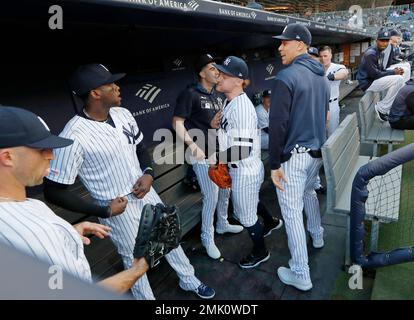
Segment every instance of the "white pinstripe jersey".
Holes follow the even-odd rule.
[[[84,253],[84,248],[79,233],[67,222],[51,211],[43,202],[32,199],[27,199],[26,201],[18,202],[0,202],[0,241],[43,261],[51,265],[56,265],[61,266],[63,270],[85,281],[91,282],[92,280],[90,267]]]
[[[260,141],[260,130],[258,130],[258,123],[255,108],[246,94],[243,93],[231,100],[225,107],[222,113],[222,117],[220,127],[218,131],[219,149],[223,151],[233,146],[244,146],[253,147],[249,157],[242,160],[234,162],[243,165],[241,166],[247,165],[253,160],[258,159],[260,162],[260,152],[261,148]]]
[[[334,81],[328,81],[330,86],[331,91],[330,92],[330,99],[334,99],[338,98],[340,93],[339,90],[341,80],[336,80]],[[330,74],[328,73],[332,73],[334,74],[340,70],[345,69],[347,68],[343,65],[339,64],[331,63],[329,67],[325,72],[326,75]]]
[[[67,124],[59,136],[75,140],[73,144],[68,147],[54,150],[55,159],[51,163],[51,169],[47,178],[58,183],[70,185],[74,183],[77,176],[79,177],[94,199],[108,201],[120,196],[130,193],[133,186],[142,173],[136,153],[136,146],[143,140],[143,135],[131,113],[125,108],[114,107],[110,109],[110,115],[115,124],[115,128],[108,123],[95,121],[75,115]]]

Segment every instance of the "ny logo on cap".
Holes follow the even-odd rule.
[[[213,58],[210,54],[206,54],[206,55],[208,58],[213,59]]]
[[[299,35],[296,35],[296,39],[300,39],[299,40],[301,39]]]
[[[225,66],[230,65],[228,64],[232,61],[230,60],[232,59],[228,58],[224,61],[224,65],[227,65]]]
[[[384,36],[388,36],[388,32],[386,32],[385,31]]]
[[[288,26],[286,24],[285,28],[284,28],[282,33],[286,33],[285,32]]]

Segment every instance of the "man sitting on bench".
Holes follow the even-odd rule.
[[[359,82],[359,88],[364,91],[382,92],[388,90],[386,96],[375,105],[375,109],[380,120],[383,121],[388,121],[388,114],[392,104],[399,90],[404,84],[404,70],[398,67],[392,70],[386,70],[391,63],[391,59],[384,61],[385,57],[390,57],[384,53],[388,45],[388,42],[391,36],[390,32],[385,30],[380,30],[376,41],[376,45],[367,49],[363,56],[357,75],[357,79]]]

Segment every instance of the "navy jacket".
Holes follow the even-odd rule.
[[[326,116],[329,108],[330,88],[322,64],[314,60],[307,54],[303,54],[294,59],[290,65],[278,73],[274,82],[272,93],[272,100],[269,115],[269,145],[271,169],[278,169],[282,163],[288,160],[295,145],[306,147],[312,150],[320,150],[326,139]]]
[[[389,122],[392,123],[396,122],[401,119],[413,114],[411,110],[414,110],[414,79],[409,79],[411,80],[407,81],[405,86],[401,88],[396,97],[391,107],[389,115]]]
[[[376,80],[385,76],[393,75],[396,73],[392,70],[385,70],[382,65],[379,64],[380,52],[376,46],[371,46],[373,47],[368,48],[364,54],[357,73],[357,79],[359,83],[359,88],[365,91],[371,86],[372,82]],[[390,57],[387,64],[387,69],[393,61],[393,55],[391,50]]]

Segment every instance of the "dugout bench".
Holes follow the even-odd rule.
[[[384,144],[388,145],[388,153],[392,151],[394,144],[399,144],[403,142],[405,138],[404,130],[399,130],[391,128],[388,122],[381,122],[376,115],[375,105],[380,99],[380,93],[376,93],[367,91],[361,99],[359,103],[358,113],[358,117],[361,139],[361,143],[373,144],[373,156],[378,156],[378,145]]]
[[[359,168],[373,159],[375,157],[364,156],[360,156],[360,140],[356,115],[353,113],[345,118],[337,129],[329,138],[322,147],[322,154],[327,186],[327,202],[326,211],[330,214],[343,214],[347,215],[347,227],[346,248],[345,265],[350,266],[350,205],[352,185],[355,175]],[[399,198],[401,187],[401,181],[402,167],[398,166],[383,176],[378,176],[371,180],[368,186],[369,194],[367,202],[371,204],[366,206],[366,219],[372,220],[371,235],[371,251],[376,251],[378,242],[379,222],[388,223],[398,220],[399,210]],[[389,200],[389,194],[393,194],[393,199],[392,204]],[[393,183],[398,179],[399,183]]]

